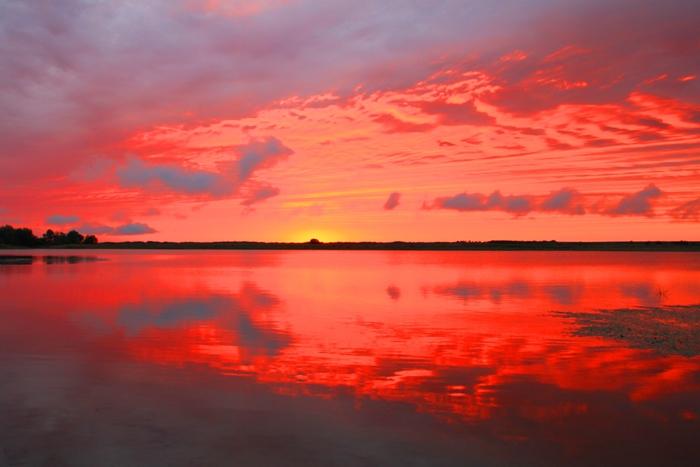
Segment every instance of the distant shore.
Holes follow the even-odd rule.
[[[107,242],[90,245],[59,245],[41,248],[46,249],[123,249],[200,250],[407,250],[430,251],[654,251],[687,252],[700,251],[700,241],[639,241],[617,242],[579,242],[494,240],[485,242],[471,242],[467,241],[447,242],[305,242],[302,243],[286,242],[223,241],[215,242],[156,242],[152,241],[116,242]],[[13,246],[0,245],[0,248],[18,248]],[[22,248],[29,250],[33,248]]]

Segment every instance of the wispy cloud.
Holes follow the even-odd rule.
[[[74,224],[79,221],[79,217],[74,215],[51,215],[46,219],[46,223],[52,225],[63,225]]]
[[[268,199],[278,195],[281,191],[276,187],[265,184],[257,186],[244,195],[241,204],[245,206],[250,206]]]
[[[698,198],[687,202],[673,209],[669,212],[670,216],[677,220],[685,221],[689,221],[700,222],[700,198]]]
[[[400,202],[401,194],[397,192],[392,192],[389,196],[384,204],[384,209],[387,210],[392,210],[396,208],[399,204]]]

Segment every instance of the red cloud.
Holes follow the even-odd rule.
[[[390,114],[379,114],[374,117],[374,121],[383,125],[387,132],[392,133],[426,132],[431,130],[437,126],[437,124],[429,123],[415,123],[402,120]]]

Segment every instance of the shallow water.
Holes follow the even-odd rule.
[[[582,324],[565,313],[641,307],[654,308],[700,304],[700,253],[563,252],[121,251],[31,251],[5,252],[1,255],[22,255],[26,259],[0,262],[0,465],[697,465],[700,458],[700,357],[687,346],[688,335],[697,337],[697,322],[672,323],[683,332],[661,347],[653,339],[631,339],[623,328],[613,334],[580,333]]]

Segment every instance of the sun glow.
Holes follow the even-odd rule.
[[[326,229],[310,229],[306,230],[301,230],[290,234],[288,242],[308,242],[312,239],[316,239],[322,242],[334,242],[343,240],[342,236],[338,233],[332,230]]]

